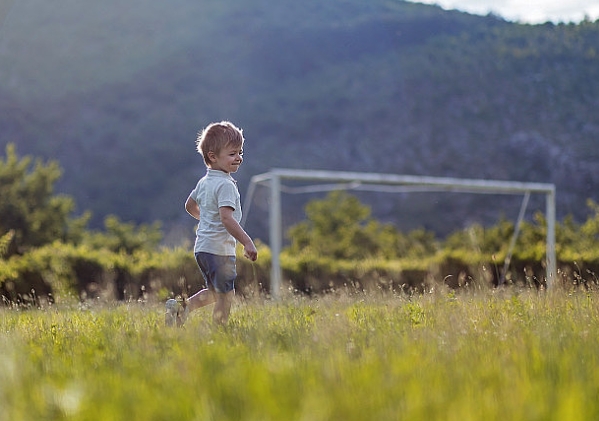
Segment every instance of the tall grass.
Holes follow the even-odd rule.
[[[165,329],[161,304],[85,305],[64,305],[38,310],[7,309],[0,311],[0,420],[125,420],[129,421],[174,420],[553,420],[599,419],[599,297],[594,293],[491,291],[456,293],[447,292],[410,296],[333,294],[316,298],[288,297],[278,302],[255,300],[235,303],[229,325],[223,329],[210,326],[210,309],[196,311],[183,329]]]

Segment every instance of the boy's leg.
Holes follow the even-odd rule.
[[[221,325],[225,325],[228,321],[230,310],[234,295],[234,291],[230,291],[226,293],[221,293],[215,292],[216,299],[215,306],[213,312],[213,320],[214,324]]]
[[[206,283],[206,286],[211,288],[204,288],[185,300],[185,311],[188,315],[192,311],[210,304],[214,303],[216,300],[215,294],[212,287],[213,283],[212,279],[214,276],[213,271],[206,260],[203,261],[201,257],[201,253],[195,253],[195,259],[203,279]]]
[[[223,256],[200,252],[196,254],[196,260],[203,276],[210,289],[201,291],[190,298],[191,304],[190,310],[209,304],[215,303],[215,307],[213,311],[213,323],[222,325],[227,323],[234,294],[234,283],[236,276],[236,267],[235,256]]]
[[[201,290],[186,300],[186,303],[190,311],[200,308],[213,303],[216,301],[215,293],[209,289],[206,288]]]

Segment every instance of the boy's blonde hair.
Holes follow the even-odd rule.
[[[244,142],[243,134],[242,130],[229,121],[221,121],[221,122],[209,124],[198,136],[196,140],[196,150],[202,155],[207,166],[211,164],[208,154],[212,152],[217,156],[223,148],[230,147],[242,147]]]

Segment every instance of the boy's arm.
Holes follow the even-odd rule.
[[[233,208],[226,206],[219,208],[219,214],[222,222],[228,232],[238,241],[244,246],[244,256],[252,261],[257,260],[257,250],[252,240],[239,224],[233,217]]]
[[[190,196],[186,200],[185,204],[185,208],[188,213],[193,217],[198,220],[200,219],[200,211],[199,206],[195,200]]]

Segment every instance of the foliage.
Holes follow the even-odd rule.
[[[104,230],[99,232],[90,232],[82,238],[82,243],[92,248],[105,248],[116,253],[132,254],[137,251],[145,250],[148,251],[155,250],[162,240],[161,225],[158,221],[150,225],[121,222],[118,217],[114,215],[110,215],[105,218],[104,225]]]
[[[454,232],[447,237],[443,244],[444,248],[451,249],[455,249],[464,248],[488,255],[492,254],[496,254],[503,257],[507,252],[508,241],[514,233],[515,228],[512,222],[502,218],[497,224],[490,227],[484,227],[479,224],[472,224],[466,229]]]
[[[478,420],[529,419],[533,420],[598,419],[599,372],[595,363],[599,339],[599,302],[596,291],[585,293],[486,292],[458,294],[445,291],[417,296],[333,295],[311,299],[288,297],[278,302],[251,300],[235,303],[227,328],[211,327],[208,310],[195,311],[183,329],[164,329],[163,308],[149,303],[61,305],[42,310],[0,309],[0,418],[13,421],[44,420],[204,420],[383,420]]]
[[[0,259],[3,259],[8,250],[9,246],[13,239],[14,235],[14,230],[9,230],[8,232],[0,237]]]
[[[0,293],[6,301],[38,306],[49,298],[53,301],[68,300],[70,296],[82,299],[125,300],[145,299],[148,295],[165,298],[172,292],[194,292],[201,286],[199,273],[192,255],[188,250],[172,249],[138,250],[131,254],[113,252],[107,248],[91,248],[86,245],[76,245],[56,242],[31,251],[21,257],[16,255],[6,260],[0,260]]]
[[[330,257],[334,259],[361,259],[372,258],[423,257],[435,252],[435,242],[434,235],[421,229],[413,232],[406,236],[397,231],[392,224],[382,224],[371,217],[371,210],[368,206],[361,204],[357,198],[342,191],[333,191],[324,200],[313,200],[305,206],[306,220],[290,228],[288,233],[291,243],[287,251],[291,255],[295,254],[306,253],[313,256]]]
[[[67,241],[71,235],[78,235],[89,217],[88,213],[77,219],[73,219],[71,215],[74,208],[74,202],[72,198],[54,194],[54,184],[61,174],[61,170],[56,160],[44,164],[39,158],[32,167],[32,158],[28,156],[18,158],[14,144],[8,144],[6,148],[6,157],[0,160],[0,233],[13,232],[13,246],[8,250],[8,254],[23,253],[33,247],[38,247],[59,240]]]
[[[307,220],[289,230],[291,245],[283,251],[281,259],[286,278],[291,280],[291,285],[299,291],[312,292],[349,288],[361,290],[385,289],[395,291],[425,290],[441,282],[454,287],[472,285],[485,288],[505,280],[510,284],[538,287],[545,285],[546,222],[542,213],[536,213],[531,221],[522,221],[517,240],[511,250],[515,226],[510,220],[502,219],[495,225],[489,227],[473,224],[463,230],[456,231],[443,240],[437,239],[430,231],[418,230],[405,234],[390,226],[368,232],[365,227],[382,227],[375,221],[369,219],[370,209],[348,194],[335,193],[322,200],[309,203],[306,207]],[[556,249],[560,282],[570,287],[596,285],[599,281],[599,250],[596,246],[599,236],[599,206],[589,200],[590,215],[583,224],[576,224],[570,216],[556,226]],[[345,250],[359,249],[364,244],[368,245],[361,256],[335,253],[340,244],[346,244]],[[344,209],[344,215],[337,214],[338,209]],[[361,236],[347,234],[360,232]],[[380,250],[390,250],[386,254]]]
[[[371,253],[376,254],[378,250],[377,244],[373,240],[378,230],[376,222],[367,220],[370,213],[368,208],[360,204],[357,199],[338,191],[330,193],[327,199],[322,201],[313,201],[306,206],[306,212],[307,220],[296,225],[289,230],[289,236],[291,240],[290,253],[299,252],[307,249],[311,254],[350,259],[355,258],[362,258]]]
[[[0,292],[7,301],[36,303],[40,295],[59,295],[96,296],[113,290],[118,299],[141,296],[143,291],[152,289],[151,273],[156,270],[175,269],[183,266],[176,251],[166,253],[158,249],[162,236],[159,223],[138,225],[122,222],[115,216],[108,216],[105,221],[105,232],[85,231],[89,213],[74,220],[70,215],[75,202],[69,197],[52,195],[54,184],[62,171],[55,161],[45,165],[39,159],[30,171],[31,157],[18,158],[13,145],[8,145],[6,159],[0,161],[0,232],[6,232],[0,239]],[[176,284],[165,275],[160,288]],[[160,258],[169,253],[167,259]]]

